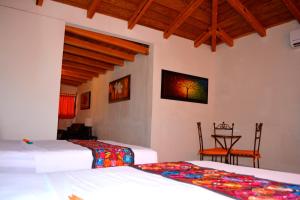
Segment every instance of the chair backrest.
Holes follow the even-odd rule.
[[[259,152],[260,148],[260,144],[261,140],[262,129],[263,123],[256,123],[255,128],[255,133],[254,148],[254,152]]]
[[[197,122],[198,132],[199,139],[200,151],[202,151],[204,147],[203,146],[203,139],[202,135],[201,122]]]
[[[232,123],[231,127],[230,125],[225,123],[226,122],[222,122],[221,124],[216,125],[216,123],[213,123],[214,129],[214,135],[217,135],[217,131],[222,131],[223,134],[225,130],[227,132],[232,136],[233,136],[234,123]],[[217,142],[215,139],[215,147],[217,147]],[[230,141],[230,145],[232,145],[232,138]]]

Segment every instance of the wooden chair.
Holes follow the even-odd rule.
[[[255,169],[256,165],[256,160],[257,162],[257,166],[259,169],[259,160],[261,156],[260,151],[260,143],[261,139],[262,127],[263,123],[256,123],[255,129],[255,133],[254,146],[253,150],[245,150],[235,149],[231,150],[230,155],[233,159],[233,164],[237,164],[238,166],[238,159],[239,157],[243,157],[252,158],[253,160],[253,166]],[[235,163],[235,159],[236,157],[236,161]]]
[[[222,122],[221,124],[216,125],[216,123],[213,123],[214,129],[214,135],[223,134],[226,132],[226,136],[229,132],[229,135],[233,136],[234,124],[233,122],[231,126],[230,125],[225,123],[226,122]],[[216,139],[215,137],[215,148],[221,148]],[[232,137],[230,140],[230,146],[232,146],[233,140],[232,142]],[[221,162],[223,162],[223,157],[221,157]],[[231,164],[231,161],[230,162]]]
[[[203,140],[201,125],[201,122],[197,122],[198,132],[200,148],[198,154],[199,152],[200,158],[200,160],[203,160],[203,157],[206,156],[211,156],[212,160],[212,161],[216,161],[217,156],[218,157],[222,157],[227,156],[227,152],[228,153],[225,149],[221,148],[214,148],[204,149]]]

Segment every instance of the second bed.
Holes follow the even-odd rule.
[[[56,140],[34,141],[33,144],[27,144],[21,141],[11,141],[8,140],[4,141],[0,141],[0,172],[34,172],[38,173],[62,171],[66,171],[88,169],[92,168],[93,158],[92,151],[89,149],[73,143],[63,140]],[[134,152],[134,164],[154,163],[157,162],[157,152],[149,148],[115,142],[107,140],[100,141],[102,142],[129,148]]]

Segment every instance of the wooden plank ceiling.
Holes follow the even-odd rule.
[[[292,20],[297,19],[300,23],[300,0],[53,0],[55,1],[74,6],[87,10],[87,17],[92,19],[95,13],[99,13],[128,21],[128,28],[133,29],[136,24],[138,24],[162,31],[164,38],[168,38],[172,35],[176,35],[194,41],[194,46],[197,47],[204,43],[211,45],[212,51],[216,51],[216,46],[221,43],[225,42],[228,46],[233,46],[234,39],[245,36],[252,33],[257,33],[262,37],[266,36],[266,29]],[[36,5],[42,5],[43,0],[36,0]]]
[[[141,44],[134,42],[110,36],[81,29],[76,27],[66,26],[64,43],[63,60],[62,64],[61,83],[74,86],[78,86],[83,83],[96,77],[100,74],[104,74],[108,70],[114,70],[115,65],[122,67],[126,61],[130,62],[134,60],[136,54],[142,54],[147,55],[149,50],[147,45]]]

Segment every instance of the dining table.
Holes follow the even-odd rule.
[[[241,135],[230,135],[218,134],[214,134],[212,135],[211,135],[220,146],[227,151],[227,153],[225,157],[225,163],[229,163],[229,159],[228,158],[231,150],[234,145],[238,142],[241,137]]]

